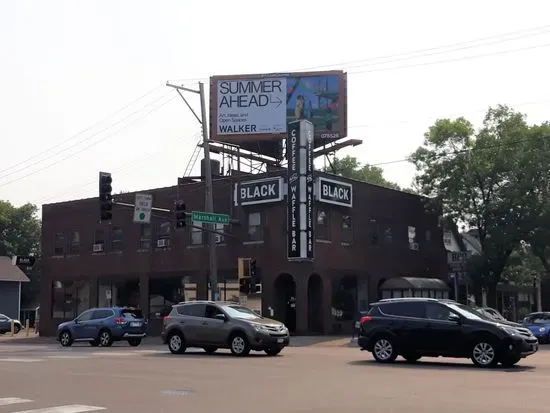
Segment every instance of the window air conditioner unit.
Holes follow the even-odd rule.
[[[255,283],[255,293],[258,294],[262,294],[262,285],[261,283],[257,283],[256,285]]]
[[[161,239],[157,240],[157,247],[160,248],[165,248],[170,246],[170,240],[168,239]]]
[[[100,253],[104,251],[104,244],[102,243],[94,243],[93,246],[93,253]]]

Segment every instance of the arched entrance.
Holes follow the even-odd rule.
[[[283,273],[277,277],[274,283],[274,306],[275,304],[274,313],[275,313],[274,318],[285,323],[291,332],[294,332],[296,328],[296,308],[295,304],[296,292],[296,284],[291,274]]]
[[[321,277],[317,274],[312,274],[308,281],[308,331],[312,333],[323,333],[323,285]]]

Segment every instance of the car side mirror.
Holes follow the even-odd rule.
[[[454,322],[461,324],[461,320],[460,316],[454,313],[450,313],[448,317],[448,320]]]
[[[216,314],[215,317],[215,319],[220,320],[225,322],[227,319],[225,315],[226,314]]]

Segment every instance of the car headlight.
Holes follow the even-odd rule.
[[[538,330],[541,332],[547,331],[546,330],[546,328],[544,327],[542,327]]]
[[[258,324],[253,325],[254,330],[261,333],[268,333],[269,331],[264,325]]]

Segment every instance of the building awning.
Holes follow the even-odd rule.
[[[30,282],[30,280],[20,268],[12,264],[12,260],[10,257],[2,256],[0,258],[0,281],[9,282]]]
[[[415,290],[448,290],[449,286],[443,280],[436,278],[408,277],[396,277],[387,280],[380,286],[380,290],[406,290],[410,289]]]

